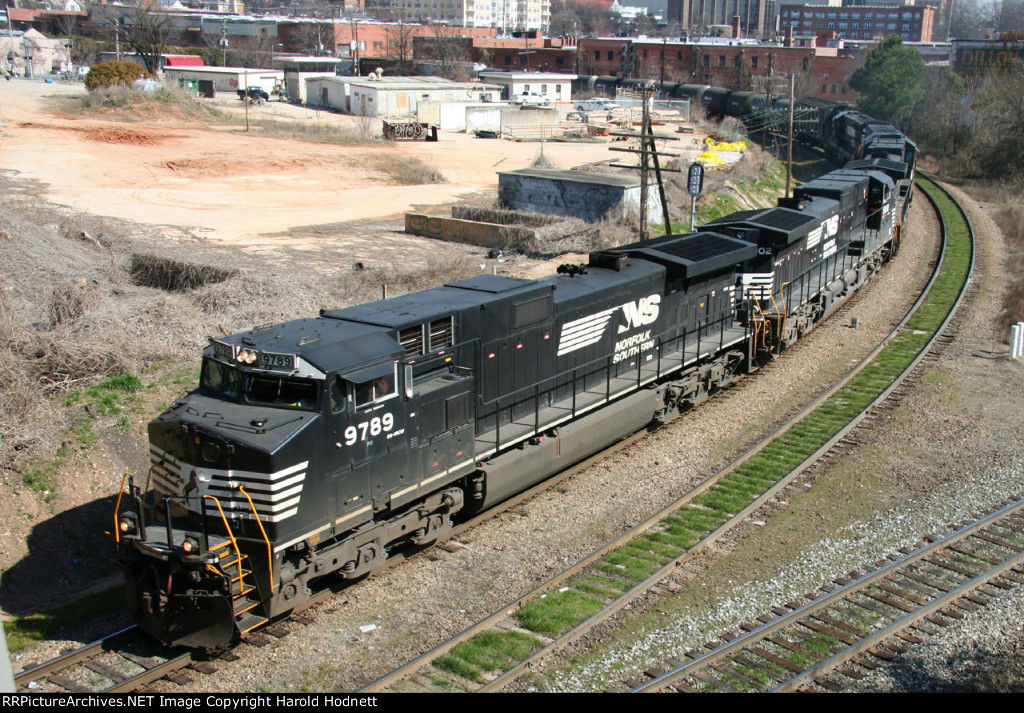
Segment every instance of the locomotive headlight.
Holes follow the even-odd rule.
[[[254,351],[250,350],[241,349],[235,359],[240,363],[253,364],[257,359],[257,355]]]
[[[189,555],[195,554],[200,551],[200,546],[198,537],[189,533],[185,538],[182,544],[182,548],[185,553]]]
[[[136,535],[138,531],[137,520],[134,513],[126,513],[120,517],[118,523],[118,528],[121,534],[128,536]]]

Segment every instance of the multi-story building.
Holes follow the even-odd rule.
[[[393,0],[392,7],[412,20],[441,21],[466,27],[495,27],[505,32],[520,30],[546,30],[550,23],[550,0]]]
[[[878,40],[895,35],[908,42],[932,42],[935,17],[935,8],[919,5],[885,6],[880,4],[847,6],[827,6],[789,3],[780,5],[780,32],[792,28],[794,34],[826,35],[855,40]]]
[[[628,57],[626,76],[652,80],[664,87],[681,83],[706,84],[747,91],[789,91],[783,80],[787,74],[796,74],[798,96],[813,96],[851,102],[858,96],[848,85],[854,70],[863,64],[868,48],[802,47],[765,44],[750,40],[726,40],[691,42],[672,42],[662,39],[594,38],[579,40],[580,74],[613,75],[622,74],[623,57]]]
[[[748,37],[768,37],[774,35],[775,27],[776,0],[669,0],[665,18],[669,25],[678,25],[682,28],[698,31],[713,25],[732,25],[735,17],[739,17],[741,35]]]

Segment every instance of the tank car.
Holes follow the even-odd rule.
[[[660,425],[781,352],[856,290],[898,247],[895,182],[880,166],[838,170],[800,187],[773,209],[744,211],[719,219],[691,235],[671,235],[591,254],[586,265],[563,265],[556,275],[538,280],[484,275],[416,293],[211,339],[203,352],[200,384],[149,424],[151,466],[144,481],[126,477],[115,514],[119,562],[126,573],[127,605],[142,629],[165,643],[213,649],[223,646],[307,600],[329,578],[357,579],[384,563],[395,547],[429,544],[461,518],[489,507],[637,430]]]

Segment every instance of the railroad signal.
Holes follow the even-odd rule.
[[[690,228],[691,234],[695,229],[695,208],[697,196],[701,193],[703,187],[704,177],[704,167],[700,162],[695,162],[690,165],[688,173],[688,191],[691,196],[691,221]]]
[[[704,168],[701,163],[695,162],[689,166],[688,181],[688,192],[695,197],[699,195],[702,191],[704,179]]]

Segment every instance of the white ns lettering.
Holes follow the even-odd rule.
[[[619,325],[617,333],[622,333],[631,329],[651,324],[657,320],[660,310],[660,295],[656,294],[643,298],[635,302],[628,302],[621,307],[626,321],[626,325]]]

